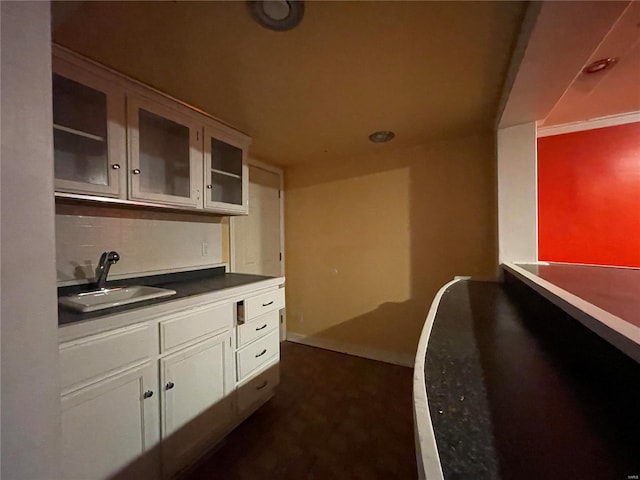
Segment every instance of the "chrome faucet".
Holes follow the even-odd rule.
[[[120,258],[118,253],[114,251],[110,251],[108,252],[103,252],[100,259],[95,271],[95,279],[97,287],[100,290],[105,288],[107,278],[111,265],[112,265],[118,262]]]

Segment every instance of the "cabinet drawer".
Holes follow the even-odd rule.
[[[157,341],[148,325],[135,325],[88,337],[60,345],[60,355],[61,385],[63,393],[75,385],[83,384],[94,378],[98,379],[142,363],[150,358],[154,343]]]
[[[264,314],[270,311],[278,310],[284,308],[285,304],[285,298],[284,289],[280,287],[280,289],[258,296],[247,298],[244,302],[244,307],[242,317],[238,320],[247,322]]]
[[[236,355],[236,359],[237,377],[238,381],[244,380],[251,372],[259,368],[269,361],[275,358],[279,358],[279,335],[277,330],[275,330],[238,351]]]
[[[279,361],[275,360],[268,365],[254,377],[243,384],[238,386],[238,394],[237,398],[238,412],[242,414],[251,407],[255,406],[269,398],[272,394],[279,381]]]
[[[232,328],[233,324],[233,303],[210,307],[206,307],[193,310],[189,312],[177,315],[160,323],[160,331],[161,353],[203,337]]]
[[[263,336],[269,333],[279,326],[279,312],[275,310],[254,319],[249,322],[242,324],[237,327],[237,346],[242,347]]]

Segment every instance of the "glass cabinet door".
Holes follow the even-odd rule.
[[[53,122],[54,156],[56,190],[64,192],[117,196],[121,194],[122,175],[125,164],[124,129],[124,122],[122,117],[119,126],[117,119],[119,112],[123,117],[124,109],[124,94],[113,91],[112,87],[84,72],[74,72],[74,69],[59,63],[54,63],[53,84]]]
[[[221,140],[222,135],[215,133],[210,129],[205,129],[205,187],[204,191],[205,199],[205,208],[223,213],[235,213],[246,214],[248,205],[247,178],[247,172],[245,159],[246,153],[246,148],[228,141]]]
[[[130,174],[131,198],[178,205],[198,206],[198,184],[196,180],[201,173],[202,154],[199,146],[201,142],[198,128],[191,119],[161,105],[139,98],[134,98],[128,103],[130,150]]]

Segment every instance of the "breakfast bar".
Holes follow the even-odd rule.
[[[549,479],[562,478],[625,479],[640,474],[639,435],[640,427],[640,367],[636,361],[539,294],[512,273],[505,271],[504,282],[453,281],[443,288],[434,302],[426,325],[416,363],[414,394],[419,472],[423,478],[464,478]]]

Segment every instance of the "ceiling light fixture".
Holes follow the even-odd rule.
[[[601,72],[608,69],[618,62],[618,58],[608,58],[602,59],[595,61],[583,68],[583,73],[588,74],[592,74],[596,73]]]
[[[304,2],[301,0],[249,0],[247,4],[255,21],[265,28],[276,31],[283,31],[290,30],[297,26],[302,20],[304,15]]]
[[[384,143],[388,142],[394,138],[395,136],[394,132],[390,131],[377,131],[371,134],[368,137],[371,142],[378,143]]]

